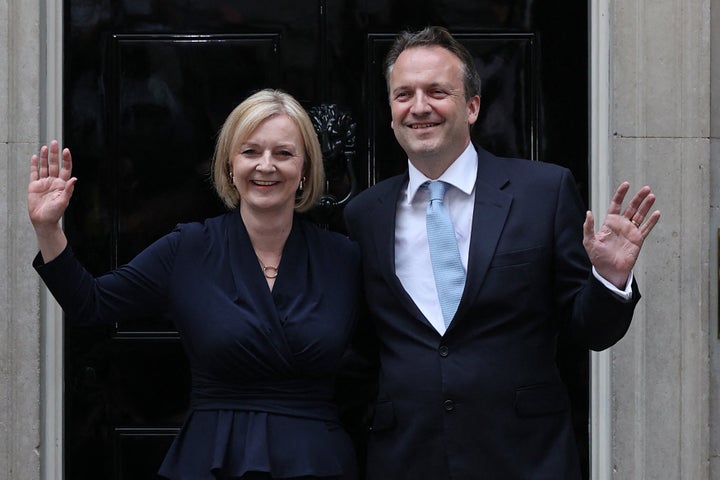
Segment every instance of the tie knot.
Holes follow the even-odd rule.
[[[448,184],[442,181],[430,181],[427,185],[430,195],[430,201],[440,200],[441,201],[443,200]]]

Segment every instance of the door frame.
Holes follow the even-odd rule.
[[[61,308],[45,285],[41,281],[40,298],[40,419],[40,479],[45,480],[63,480],[64,465],[63,458],[64,454],[63,435],[64,428],[63,375],[63,313]],[[39,84],[41,89],[41,102],[39,115],[41,143],[46,143],[49,139],[56,138],[62,145],[63,133],[62,129],[63,55],[63,0],[47,0],[41,4],[46,10],[40,12],[40,18],[45,20],[44,27],[39,29],[39,40],[45,47],[44,65],[41,59]]]
[[[612,156],[610,122],[611,82],[610,73],[611,51],[610,0],[589,0],[589,84],[589,138],[589,166],[590,206],[597,218],[604,218],[611,194],[611,174],[610,167]],[[603,352],[591,352],[590,377],[590,476],[592,480],[612,480],[612,442],[611,349],[607,349]]]
[[[590,204],[597,217],[602,219],[610,199],[610,165],[611,161],[610,112],[611,87],[610,76],[610,0],[589,0],[589,66],[590,164],[589,168]],[[41,480],[63,480],[63,345],[62,310],[43,283],[40,293],[41,357]],[[62,116],[63,0],[45,0],[44,5],[45,30],[41,34],[46,53],[39,83],[44,89],[41,102],[40,129],[42,142],[55,137],[62,144]],[[611,350],[591,354],[590,430],[591,460],[591,480],[611,480],[612,418],[611,389]]]

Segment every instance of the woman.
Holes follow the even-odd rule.
[[[357,474],[352,443],[340,424],[332,399],[335,374],[355,321],[360,289],[359,250],[343,236],[322,230],[296,215],[315,204],[324,183],[319,143],[306,112],[289,94],[274,90],[263,90],[249,97],[231,112],[219,135],[213,161],[213,184],[230,212],[202,223],[183,224],[145,249],[128,264],[95,279],[75,260],[59,222],[67,206],[77,179],[71,176],[72,158],[68,148],[60,153],[56,140],[32,157],[28,198],[29,214],[41,249],[33,264],[72,322],[109,323],[123,318],[170,313],[192,368],[191,408],[158,473],[168,479],[253,479],[292,478],[355,479]]]

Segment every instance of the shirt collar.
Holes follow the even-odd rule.
[[[463,152],[447,169],[437,180],[441,180],[449,184],[462,191],[467,195],[471,194],[476,180],[478,164],[477,153],[471,141]],[[411,204],[419,188],[426,182],[432,181],[422,173],[408,160],[408,168],[409,178],[406,195],[407,203]]]

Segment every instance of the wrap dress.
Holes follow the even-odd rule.
[[[359,248],[344,236],[324,230],[296,215],[284,249],[273,290],[269,290],[238,210],[201,223],[179,224],[174,231],[153,243],[130,262],[109,273],[95,278],[81,266],[68,246],[60,256],[45,264],[39,254],[32,263],[66,313],[66,321],[78,323],[113,323],[125,318],[168,315],[173,321],[190,364],[192,378],[191,405],[185,421],[158,473],[169,479],[195,480],[240,477],[262,471],[274,478],[298,477],[356,479],[355,455],[350,438],[339,423],[338,410],[333,401],[335,377],[355,323],[361,291]]]

